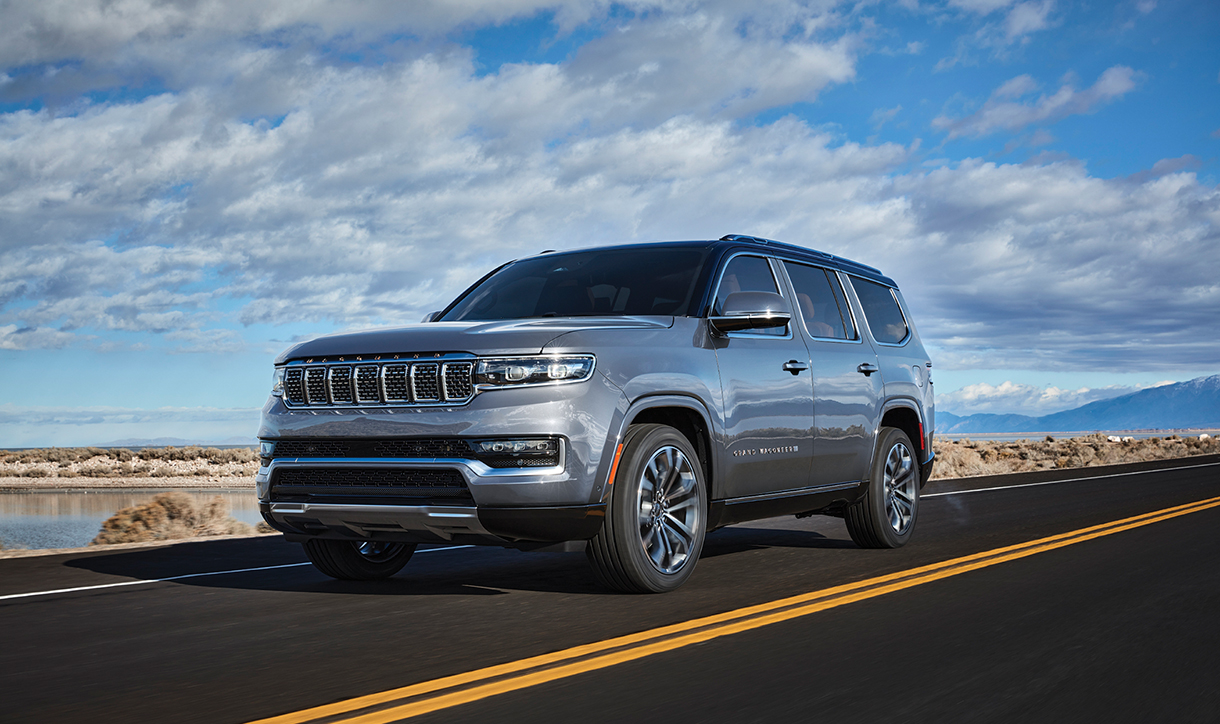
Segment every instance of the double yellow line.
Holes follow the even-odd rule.
[[[342,722],[354,724],[380,724],[397,721],[612,666],[714,639],[785,621],[972,571],[1219,506],[1220,496],[1032,541],[1005,547],[882,576],[585,645],[265,719],[250,724],[303,724],[307,722]]]

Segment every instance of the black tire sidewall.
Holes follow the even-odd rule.
[[[383,561],[371,561],[359,552],[360,542],[323,539],[313,539],[303,544],[308,556],[317,568],[328,576],[345,580],[376,580],[390,577],[402,569],[412,556],[417,544],[409,543],[395,544],[403,546],[396,554]]]
[[[652,592],[666,592],[678,588],[690,577],[701,553],[707,529],[707,489],[699,459],[688,439],[675,429],[664,425],[642,425],[629,432],[613,485],[607,524],[614,527],[613,534],[617,556],[623,572],[637,590]],[[645,467],[655,451],[664,446],[673,446],[682,452],[692,466],[698,488],[700,523],[689,557],[681,569],[671,574],[663,573],[655,568],[640,544],[636,511],[639,482]]]
[[[897,548],[908,542],[917,524],[919,501],[918,459],[909,436],[899,428],[882,428],[882,434],[873,466],[867,502],[873,522],[874,533],[881,538],[884,547]],[[885,484],[884,479],[886,462],[891,451],[899,443],[904,444],[913,461],[916,476],[915,493],[912,500],[912,520],[904,533],[900,534],[891,527],[885,508]]]

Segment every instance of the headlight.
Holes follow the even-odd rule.
[[[492,388],[531,385],[557,384],[583,381],[590,377],[594,369],[595,361],[593,355],[575,355],[571,356],[537,356],[502,358],[485,358],[478,361],[474,377],[475,385],[481,388]]]
[[[276,367],[273,373],[273,385],[271,395],[279,397],[283,396],[284,392],[284,382],[286,369],[283,367]]]

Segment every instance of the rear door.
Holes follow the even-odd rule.
[[[747,497],[809,486],[810,457],[813,450],[813,387],[808,369],[810,352],[792,323],[781,328],[734,332],[714,340],[723,396],[726,443],[722,480],[717,492],[727,497]],[[727,295],[739,291],[761,291],[788,294],[777,281],[777,268],[764,256],[739,253],[728,260],[720,274],[712,314],[718,314]]]
[[[836,270],[786,260],[782,264],[791,282],[795,296],[794,316],[806,337],[812,372],[814,414],[812,484],[817,486],[860,481],[866,476],[871,459],[884,389],[876,354],[871,344],[860,331]]]

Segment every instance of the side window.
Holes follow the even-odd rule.
[[[726,267],[722,275],[712,311],[713,315],[722,313],[725,298],[730,294],[742,291],[757,291],[779,293],[777,285],[768,263],[764,258],[752,256],[739,256],[732,259]],[[760,334],[778,336],[787,335],[787,327],[770,328],[753,330],[749,334]]]
[[[783,262],[796,292],[796,301],[808,331],[815,337],[847,340],[857,338],[843,292],[837,276],[821,268],[790,262]]]
[[[889,287],[851,276],[852,285],[858,297],[874,337],[879,343],[900,344],[908,335],[908,327],[892,291]]]

